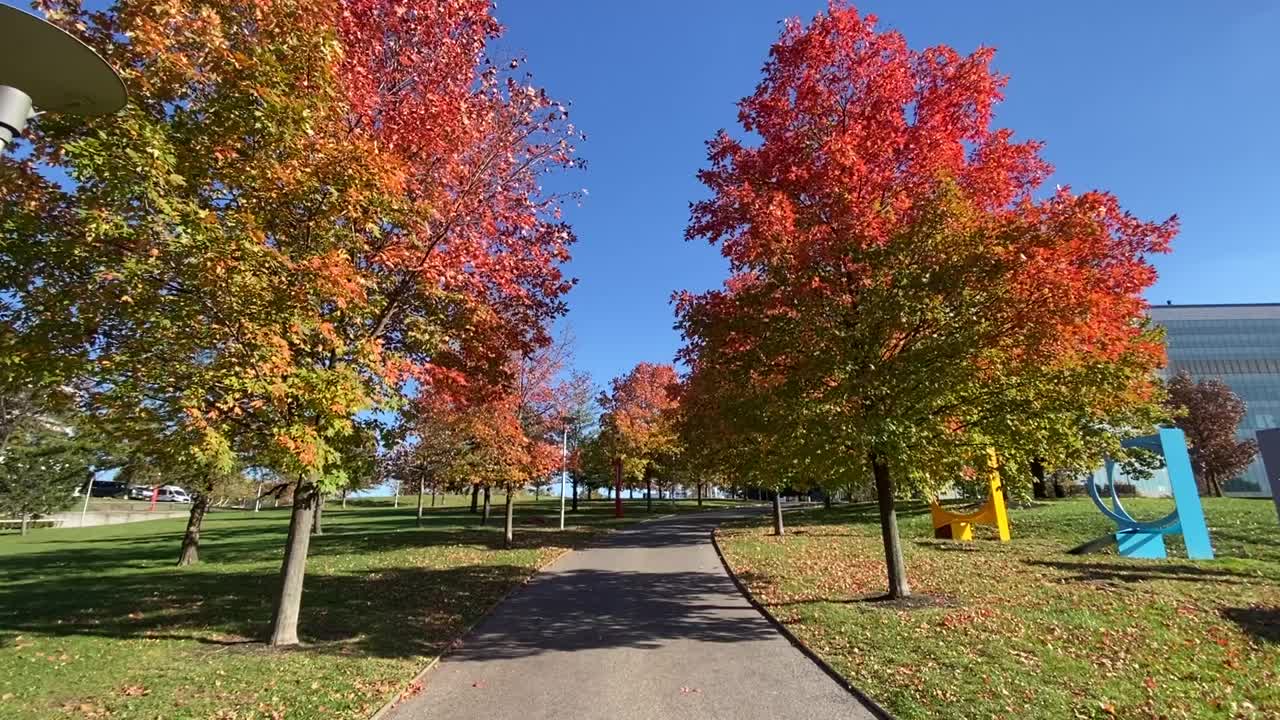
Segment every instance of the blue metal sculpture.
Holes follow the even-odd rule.
[[[1214,559],[1213,552],[1183,433],[1179,428],[1161,428],[1158,434],[1127,441],[1126,446],[1147,448],[1163,455],[1176,507],[1169,515],[1154,521],[1138,521],[1125,510],[1117,494],[1114,462],[1108,460],[1106,467],[1111,507],[1104,503],[1094,482],[1091,478],[1086,483],[1090,497],[1101,512],[1118,525],[1115,538],[1120,555],[1131,557],[1163,559],[1167,557],[1163,535],[1181,532],[1189,559]]]

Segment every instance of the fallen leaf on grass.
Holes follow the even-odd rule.
[[[65,703],[62,707],[63,711],[69,714],[74,713],[78,713],[84,717],[96,720],[96,719],[108,717],[108,712],[104,709],[90,703]]]
[[[423,688],[421,681],[415,680],[405,690],[400,693],[399,699],[404,700],[412,697],[422,692]]]
[[[126,697],[139,697],[148,695],[150,690],[141,685],[130,685],[125,687],[119,692]]]

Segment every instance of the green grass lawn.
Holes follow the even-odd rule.
[[[883,554],[875,505],[857,505],[789,514],[788,537],[770,537],[765,519],[720,530],[720,541],[729,561],[761,603],[842,674],[901,718],[1280,718],[1280,526],[1270,500],[1206,499],[1206,513],[1218,561],[1138,561],[1111,554],[1067,556],[1067,549],[1114,529],[1086,498],[1046,503],[1011,512],[1013,543],[1000,544],[991,533],[971,544],[933,540],[927,506],[909,503],[899,515],[908,571],[914,592],[934,597],[936,604],[910,609],[872,600],[886,588]],[[1124,503],[1137,518],[1153,518],[1172,509],[1172,500],[1135,500]],[[1178,542],[1169,542],[1171,555],[1183,552]]]
[[[216,512],[207,519],[201,547],[202,564],[188,568],[174,567],[185,520],[162,520],[84,529],[38,529],[26,537],[0,535],[0,719],[17,720],[40,718],[185,719],[364,718],[401,690],[423,665],[545,561],[619,522],[612,517],[612,502],[594,501],[569,518],[570,530],[557,531],[559,500],[522,503],[517,509],[517,547],[502,549],[501,504],[496,504],[489,528],[481,528],[455,495],[446,506],[428,509],[423,528],[415,527],[414,498],[402,498],[400,509],[390,508],[390,499],[354,500],[345,511],[332,501],[324,512],[325,535],[313,538],[300,625],[306,648],[287,651],[270,651],[259,642],[268,633],[289,511]],[[655,514],[697,510],[691,501],[655,503]],[[629,522],[645,516],[642,501],[628,501]]]

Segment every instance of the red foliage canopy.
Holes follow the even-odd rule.
[[[434,364],[475,376],[501,376],[509,351],[527,352],[550,341],[544,328],[564,309],[562,297],[572,284],[560,271],[574,236],[559,214],[563,197],[543,190],[542,175],[555,170],[580,166],[574,143],[582,136],[568,120],[568,109],[531,84],[529,75],[517,76],[518,59],[499,67],[485,56],[486,43],[502,32],[486,0],[344,0],[340,30],[344,48],[342,68],[352,110],[351,131],[373,136],[384,182],[409,200],[407,228],[388,235],[371,259],[396,278],[379,319],[379,331],[401,315],[435,308],[450,319],[455,342],[433,358]]]
[[[759,87],[740,104],[739,122],[760,141],[750,145],[721,132],[709,144],[710,168],[699,174],[713,196],[695,204],[687,236],[720,244],[734,271],[749,274],[768,269],[798,278],[814,275],[814,291],[831,292],[818,277],[831,268],[849,284],[838,292],[855,293],[875,280],[853,256],[882,246],[932,208],[942,183],[952,184],[977,215],[984,233],[1011,241],[990,243],[989,251],[1012,278],[1012,301],[1021,307],[1024,328],[1050,328],[1025,344],[1050,357],[1082,352],[1114,356],[1130,348],[1139,331],[1134,322],[1143,312],[1142,292],[1156,277],[1144,255],[1165,251],[1178,226],[1174,218],[1158,223],[1140,221],[1122,210],[1112,194],[1097,191],[1076,195],[1065,187],[1043,200],[1034,193],[1052,169],[1039,155],[1040,142],[1014,140],[1012,131],[992,127],[992,112],[1007,81],[991,68],[994,51],[986,47],[964,56],[946,45],[915,51],[897,31],[877,31],[874,16],[862,16],[846,3],[834,2],[806,27],[792,19],[772,49]]]

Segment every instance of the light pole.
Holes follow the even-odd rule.
[[[124,107],[128,97],[125,86],[113,68],[92,49],[70,34],[40,18],[0,3],[0,152],[23,131],[29,119],[38,112],[54,112],[81,115],[100,115],[113,113]]]
[[[562,450],[562,472],[560,492],[560,521],[559,526],[561,530],[565,529],[566,516],[565,513],[565,493],[567,478],[567,436],[569,425],[569,417],[562,418],[563,423]]]

